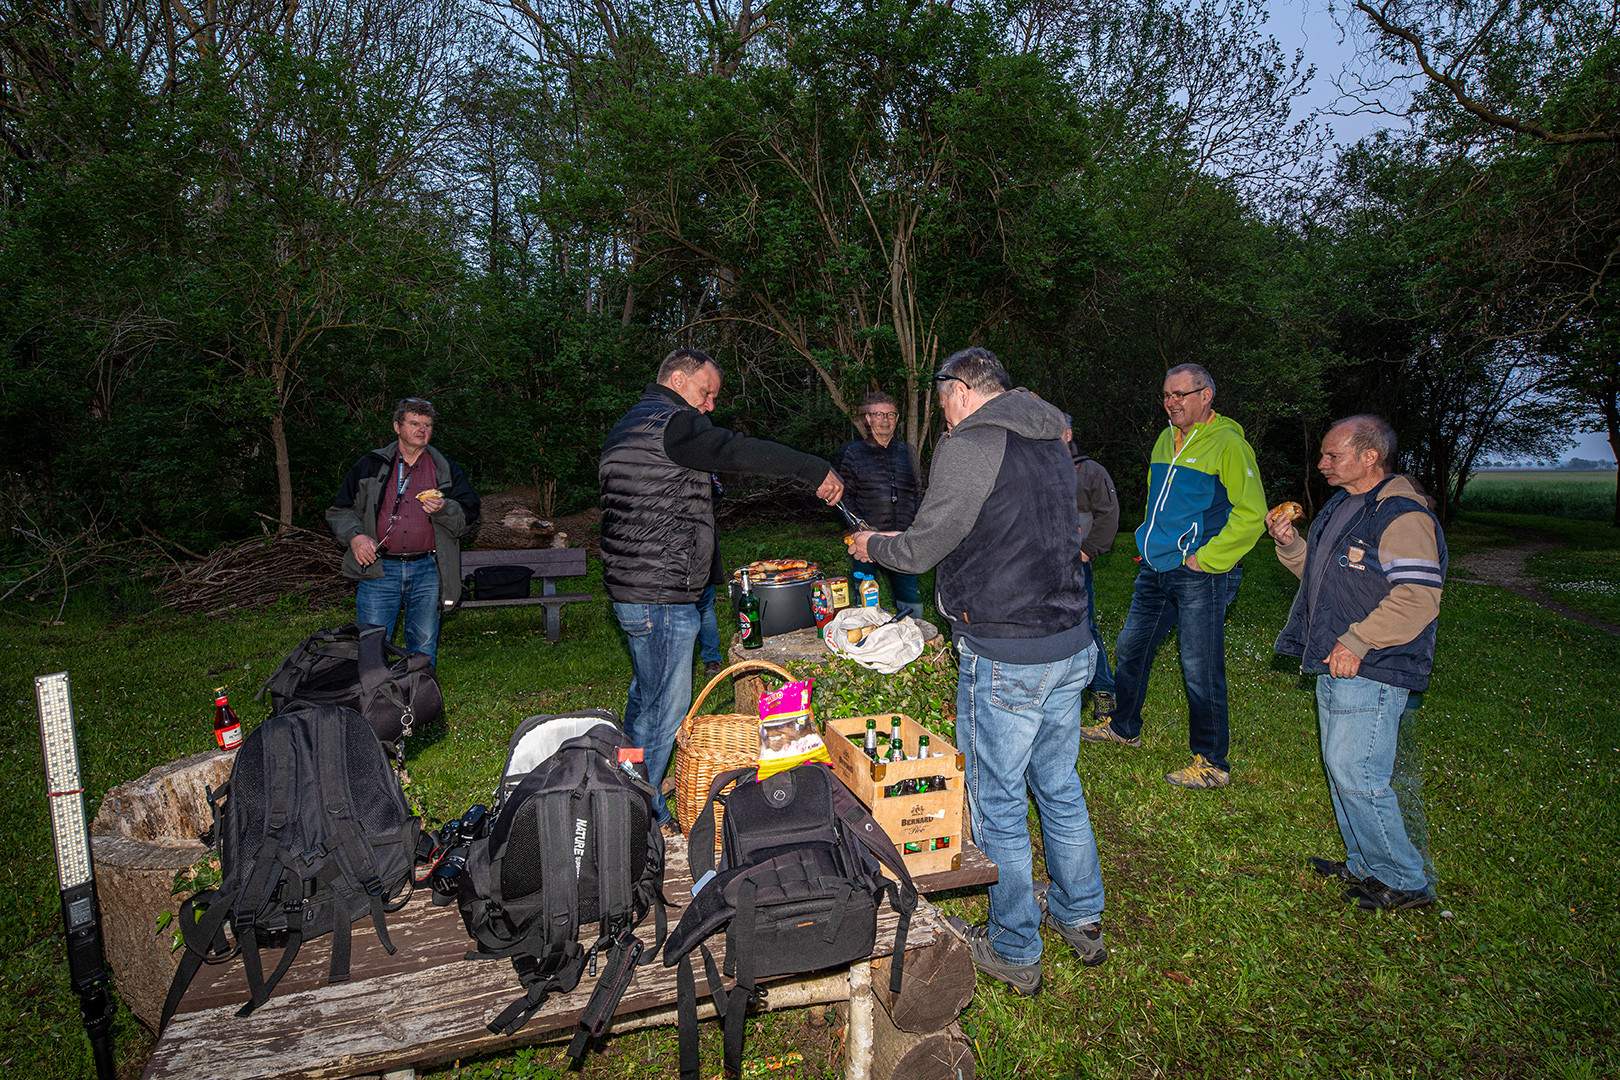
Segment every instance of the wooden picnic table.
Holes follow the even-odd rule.
[[[545,630],[548,641],[557,642],[560,638],[560,607],[566,603],[590,601],[595,598],[590,593],[558,593],[556,584],[560,579],[581,576],[587,573],[587,555],[584,548],[504,549],[463,551],[460,557],[462,574],[470,577],[479,567],[518,566],[530,569],[541,584],[541,595],[516,598],[474,600],[464,598],[457,605],[461,608],[534,605],[545,605]]]
[[[364,919],[355,925],[350,981],[327,986],[330,937],[306,943],[271,999],[247,1019],[234,1014],[249,997],[240,959],[200,970],[147,1064],[143,1080],[350,1077],[389,1072],[570,1037],[596,982],[588,975],[571,994],[555,996],[515,1036],[491,1035],[485,1025],[522,992],[508,960],[465,960],[470,943],[456,906],[434,907],[424,888],[387,920],[397,953],[388,956]],[[922,900],[907,938],[907,989],[898,1001],[888,1000],[886,956],[892,951],[897,916],[883,904],[872,958],[835,971],[771,980],[768,1009],[851,1000],[850,1030],[846,1039],[847,1080],[972,1076],[972,1056],[953,1021],[972,990],[974,972],[965,946],[943,925],[935,907]],[[613,1031],[675,1022],[675,970],[656,961],[640,970],[617,1010]],[[931,892],[993,882],[997,870],[974,846],[964,845],[962,869],[918,879],[919,891]],[[667,843],[666,897],[689,897],[691,883],[683,839]],[[713,1016],[702,966],[695,968],[703,1016]],[[718,935],[708,945],[723,964],[724,935]],[[639,932],[650,943],[654,925],[650,915]],[[277,962],[277,950],[264,951],[266,972]],[[668,924],[673,927],[680,913],[672,908]]]

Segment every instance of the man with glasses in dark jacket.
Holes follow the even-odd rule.
[[[920,465],[915,451],[906,440],[896,438],[899,415],[896,399],[878,390],[867,393],[859,410],[861,423],[867,428],[867,438],[845,443],[834,456],[834,466],[846,485],[846,503],[877,531],[903,531],[911,525],[921,499]],[[900,614],[914,616],[921,615],[918,576],[881,568],[888,578],[894,603]],[[876,564],[852,558],[852,572],[876,577],[881,567]]]

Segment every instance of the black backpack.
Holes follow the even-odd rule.
[[[236,1014],[245,1017],[263,1004],[291,965],[303,942],[333,934],[329,982],[348,979],[352,922],[369,915],[377,937],[391,955],[395,950],[386,930],[385,913],[397,910],[412,896],[412,864],[420,830],[382,748],[364,718],[350,708],[322,706],[273,715],[243,739],[226,785],[208,795],[214,810],[214,827],[205,839],[221,853],[221,885],[185,900],[178,914],[185,950],[165,1002],[159,1028],[165,1027],[202,962],[221,963],[240,951],[252,997]],[[281,960],[267,981],[263,976],[260,948],[283,947]],[[228,946],[223,929],[228,921],[235,948]]]
[[[312,633],[291,652],[255,696],[256,701],[269,691],[272,712],[280,713],[298,706],[344,706],[361,713],[381,741],[395,744],[396,756],[403,758],[403,738],[411,734],[415,725],[432,721],[443,715],[443,701],[431,659],[424,653],[408,652],[390,643],[387,628],[353,623]]]
[[[815,971],[869,957],[875,944],[878,903],[886,894],[899,919],[891,966],[890,990],[900,992],[905,943],[918,895],[899,851],[855,795],[826,767],[812,761],[756,782],[756,769],[731,770],[714,778],[706,806],[694,824],[689,852],[694,898],[664,947],[665,966],[681,965],[677,973],[681,1077],[685,1080],[698,1078],[697,1003],[690,953],[701,949],[715,1010],[724,1020],[724,1075],[740,1076],[746,1011],[753,1000],[766,996],[755,981],[771,976]],[[737,979],[728,996],[705,940],[723,926],[727,931],[725,973]],[[716,871],[712,843],[716,802],[724,802],[721,861]],[[737,785],[726,795],[720,795],[733,780]],[[893,878],[879,876],[879,863]]]
[[[489,836],[472,843],[456,882],[456,899],[468,931],[479,947],[468,958],[510,957],[525,993],[487,1026],[492,1033],[513,1035],[554,993],[572,992],[589,963],[594,973],[598,954],[606,954],[606,966],[568,1050],[578,1060],[588,1040],[603,1034],[637,967],[652,962],[666,934],[662,897],[664,847],[639,749],[630,744],[611,711],[591,710],[573,715],[530,717],[513,734]],[[643,960],[643,943],[633,933],[650,908],[656,910],[656,939]],[[595,923],[598,935],[588,948],[579,941],[580,928]]]

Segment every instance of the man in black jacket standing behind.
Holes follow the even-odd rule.
[[[878,390],[866,393],[859,412],[869,436],[843,444],[835,456],[835,467],[847,485],[846,498],[855,511],[877,531],[903,531],[911,526],[921,500],[920,467],[916,452],[904,439],[896,439],[899,415],[898,405],[893,397]],[[918,576],[886,569],[895,606],[900,614],[921,616]],[[854,572],[876,576],[878,564],[852,559]]]
[[[842,498],[843,483],[827,461],[771,441],[744,436],[713,425],[705,415],[713,410],[723,377],[718,365],[699,349],[678,348],[663,359],[657,379],[609,433],[599,463],[604,582],[620,626],[628,636],[633,676],[624,713],[626,732],[644,750],[649,778],[659,786],[670,759],[675,735],[692,699],[691,662],[699,625],[696,603],[706,586],[722,582],[713,509],[711,472],[793,477],[816,489],[817,496],[830,504]],[[661,794],[654,805],[661,822],[669,823],[670,815]]]

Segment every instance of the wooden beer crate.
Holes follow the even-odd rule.
[[[824,734],[835,773],[864,802],[901,852],[912,876],[961,869],[964,758],[949,741],[900,713],[902,744],[908,759],[898,763],[872,762],[849,735],[864,739],[867,716],[827,719]],[[889,797],[883,789],[901,780],[943,776],[947,782],[944,790]],[[931,756],[927,759],[916,759],[919,735],[929,734]],[[894,713],[874,714],[880,732],[888,733]],[[921,851],[905,852],[907,843],[921,845]]]

